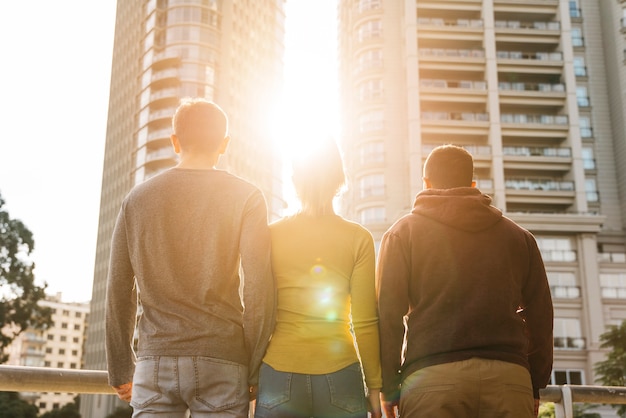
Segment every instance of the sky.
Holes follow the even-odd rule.
[[[32,0],[4,2],[0,16],[0,52],[3,58],[0,67],[0,192],[10,217],[22,221],[33,234],[36,243],[30,259],[36,264],[34,272],[37,285],[47,284],[47,293],[61,293],[64,302],[86,302],[91,298],[96,246],[114,31],[116,0]],[[287,0],[284,108],[297,110],[299,115],[322,112],[330,133],[336,132],[337,119],[336,94],[335,0]],[[286,120],[298,120],[294,116],[285,115]]]

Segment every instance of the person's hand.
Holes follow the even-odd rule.
[[[117,396],[123,401],[128,402],[130,402],[132,394],[132,382],[128,382],[130,383],[123,384],[119,386],[113,386],[113,389],[117,392]]]
[[[540,401],[539,399],[534,399],[534,415],[537,416],[538,416]]]
[[[256,400],[258,390],[258,386],[256,385],[254,386],[250,386],[249,389],[249,393],[250,401],[252,401]]]
[[[380,395],[380,389],[368,389],[368,409],[371,418],[381,418],[382,416],[381,404]]]
[[[382,407],[386,418],[394,418],[399,416],[398,411],[399,401],[398,399],[389,401],[386,400],[384,395],[382,394],[381,393]]]

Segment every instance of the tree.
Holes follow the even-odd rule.
[[[0,194],[0,356],[0,364],[7,361],[8,356],[5,352],[6,347],[26,328],[44,329],[52,324],[50,308],[38,306],[38,301],[45,298],[45,290],[48,285],[38,286],[34,283],[34,264],[29,258],[34,248],[34,241],[32,233],[20,220],[11,219],[8,212],[4,210],[4,200]]]
[[[573,414],[574,418],[601,418],[601,414],[592,412],[587,412],[589,409],[597,407],[597,405],[591,404],[573,404]],[[555,418],[555,404],[552,402],[541,403],[539,409],[538,418]]]
[[[37,407],[20,398],[18,392],[0,392],[0,418],[37,418],[38,412]]]
[[[130,406],[125,406],[123,407],[119,407],[114,410],[115,411],[108,415],[107,416],[106,418],[129,418],[132,416],[133,410]]]
[[[598,377],[596,380],[606,386],[624,386],[626,382],[626,320],[618,326],[613,325],[609,327],[607,331],[600,336],[600,348],[610,348],[611,350],[608,354],[606,360],[596,363],[594,368]],[[626,405],[613,405],[620,417],[626,418]]]
[[[74,397],[74,402],[69,403],[58,409],[54,409],[45,413],[40,416],[40,418],[81,418],[79,410],[80,404],[80,400],[79,396]]]

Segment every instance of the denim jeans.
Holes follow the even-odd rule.
[[[243,418],[248,416],[249,404],[248,367],[243,365],[215,358],[196,356],[190,357],[149,356],[137,358],[133,382],[131,405],[134,411],[133,418],[159,417],[164,418],[185,418],[189,410],[193,418],[209,417],[214,418]]]
[[[260,370],[260,377],[255,412],[255,418],[294,418],[298,417],[333,418],[367,418],[367,409],[363,379],[360,365],[356,363],[334,373],[318,375],[311,375],[276,371],[268,365],[263,363]]]

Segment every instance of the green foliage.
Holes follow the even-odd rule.
[[[545,403],[541,403],[539,407],[538,418],[555,418],[555,406],[553,402],[547,402]]]
[[[79,410],[80,404],[80,400],[79,396],[76,396],[73,403],[69,403],[58,409],[54,409],[50,411],[46,412],[39,417],[41,418],[81,418]]]
[[[592,404],[573,404],[573,414],[574,418],[601,418],[601,415],[598,413],[587,412],[588,410],[597,406]],[[539,409],[538,418],[555,418],[556,414],[555,409],[555,404],[552,402],[541,403]]]
[[[608,354],[606,360],[596,363],[594,368],[598,378],[596,380],[605,386],[624,386],[626,382],[626,322],[622,322],[619,326],[610,326],[607,331],[600,336],[600,347],[605,348],[610,348],[611,350]],[[613,405],[620,417],[626,418],[626,405]]]
[[[37,407],[20,398],[17,392],[0,392],[0,418],[37,418],[38,412]]]
[[[130,406],[126,406],[124,407],[117,407],[115,411],[108,415],[107,416],[106,418],[131,418],[133,410]]]
[[[8,212],[3,209],[5,202],[0,194],[0,330],[0,364],[6,362],[9,356],[5,354],[6,347],[26,328],[44,329],[52,324],[51,313],[50,309],[39,306],[38,301],[44,299],[46,284],[42,287],[35,284],[33,270],[35,265],[28,258],[35,247],[32,232],[19,220],[11,219]]]

